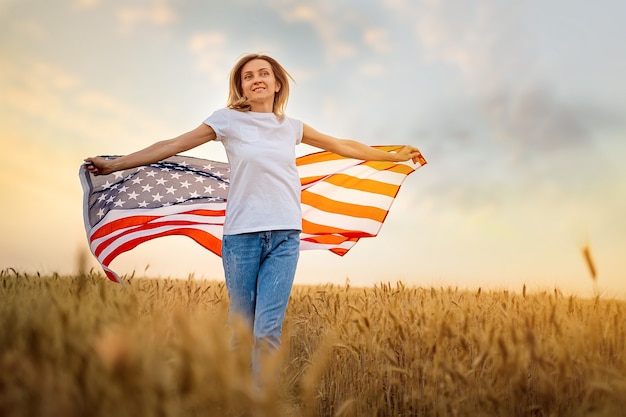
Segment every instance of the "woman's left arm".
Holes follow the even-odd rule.
[[[339,139],[319,132],[304,123],[302,143],[303,143],[332,152],[345,157],[363,160],[400,162],[411,160],[416,164],[421,155],[417,148],[410,146],[405,146],[395,153],[386,152],[366,145],[358,141],[347,139]]]

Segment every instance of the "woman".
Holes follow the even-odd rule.
[[[289,75],[279,63],[267,55],[249,54],[240,59],[230,72],[230,88],[227,107],[216,111],[197,128],[172,139],[161,141],[134,153],[110,161],[99,157],[86,158],[87,169],[94,175],[101,175],[157,162],[212,140],[223,141],[231,169],[230,183],[222,244],[222,257],[226,283],[230,301],[230,316],[239,315],[248,321],[252,327],[255,343],[255,364],[258,364],[258,354],[265,348],[273,350],[279,346],[283,322],[294,278],[299,252],[301,221],[300,195],[301,187],[295,163],[295,146],[301,142],[347,157],[364,160],[398,161],[417,160],[420,151],[408,145],[394,154],[372,148],[356,141],[336,138],[320,133],[309,126],[284,114],[289,94]]]

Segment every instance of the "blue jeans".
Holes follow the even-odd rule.
[[[258,362],[258,354],[262,344],[269,350],[276,350],[280,345],[282,326],[292,287],[299,255],[300,235],[299,230],[276,230],[223,236],[222,247],[222,259],[230,302],[229,317],[238,316],[249,323],[253,331],[255,346],[254,362]]]

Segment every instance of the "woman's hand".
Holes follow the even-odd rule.
[[[409,145],[406,145],[398,151],[395,155],[402,161],[406,161],[411,159],[413,163],[418,163],[421,157],[422,157],[420,151],[416,148]]]
[[[94,175],[106,175],[112,173],[114,170],[112,166],[113,160],[108,160],[104,158],[100,157],[89,157],[84,160],[84,165],[87,170]]]

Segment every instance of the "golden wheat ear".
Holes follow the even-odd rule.
[[[597,280],[597,272],[594,261],[593,260],[590,249],[588,244],[586,244],[582,249],[582,253],[590,273],[591,277],[594,282]]]

